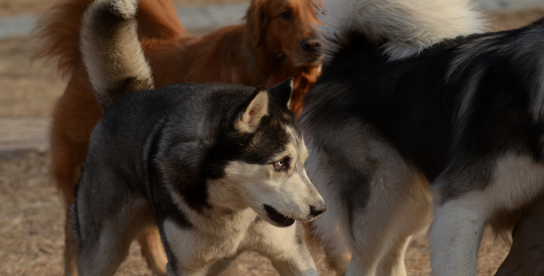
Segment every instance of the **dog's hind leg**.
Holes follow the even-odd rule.
[[[74,215],[78,220],[78,243],[79,247],[78,264],[78,273],[82,276],[110,276],[114,275],[121,262],[126,258],[132,241],[141,233],[145,224],[149,223],[150,219],[147,202],[144,199],[126,198],[121,200],[114,210],[110,203],[101,210],[97,208],[87,208],[77,201],[77,214]],[[93,206],[92,203],[87,206]]]
[[[386,275],[405,276],[406,274],[404,259],[405,252],[411,238],[411,236],[406,238],[402,238],[393,245],[387,252],[379,263],[377,271],[377,275]]]
[[[404,253],[411,236],[425,229],[429,223],[431,206],[429,189],[424,179],[420,178],[418,173],[408,165],[388,161],[381,164],[382,168],[374,171],[371,182],[371,189],[369,198],[365,205],[351,210],[349,230],[352,252],[352,258],[346,275],[384,275],[405,276]]]
[[[118,174],[118,168],[110,165],[101,153],[93,152],[93,143],[85,163],[81,179],[76,192],[76,199],[71,208],[72,225],[78,246],[78,275],[83,276],[103,276],[114,275],[118,267],[126,257],[131,243],[145,228],[155,223],[148,203],[144,196],[139,193],[135,186],[129,185],[123,175]],[[97,144],[103,145],[100,140]]]
[[[140,244],[142,253],[148,265],[152,270],[156,274],[161,276],[166,275],[166,270],[167,258],[161,241],[159,232],[157,227],[147,227],[143,232],[138,238],[138,243]]]
[[[333,140],[342,140],[342,144],[329,142],[323,143],[332,147],[312,150],[306,163],[308,174],[327,204],[327,212],[317,218],[313,224],[316,230],[316,234],[325,245],[325,249],[332,250],[332,254],[345,252],[344,244],[348,245],[352,253],[351,260],[347,269],[347,275],[374,275],[378,272],[387,275],[405,275],[403,260],[403,253],[410,236],[425,229],[430,220],[430,190],[426,181],[411,165],[407,164],[397,151],[388,144],[373,136],[371,131],[366,131],[364,126],[346,124],[343,129],[335,131],[339,135],[351,133]],[[315,148],[310,142],[309,149]]]
[[[387,208],[389,213],[384,219],[391,219],[387,228],[389,232],[385,236],[387,249],[378,266],[377,275],[385,275],[406,276],[404,257],[406,249],[413,235],[426,229],[430,222],[431,216],[431,209],[430,190],[425,179],[412,168],[408,168],[410,172],[406,174],[404,186],[398,188],[394,191],[393,198],[386,201],[394,206]],[[378,195],[376,199],[389,197],[385,195]],[[395,173],[395,169],[390,169],[391,173]],[[402,184],[400,178],[397,185]],[[378,208],[384,208],[379,205]]]

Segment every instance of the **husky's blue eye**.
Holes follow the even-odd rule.
[[[278,171],[287,170],[289,165],[289,163],[288,165],[289,157],[286,157],[282,159],[273,163],[273,166],[276,171]]]

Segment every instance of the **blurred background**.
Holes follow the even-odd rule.
[[[55,1],[46,0],[0,0],[0,275],[62,275],[63,223],[64,211],[48,172],[48,130],[51,112],[57,98],[62,94],[67,80],[58,75],[54,63],[45,63],[40,60],[32,63],[31,58],[37,42],[29,35],[36,21]],[[240,23],[250,0],[173,0],[177,5],[180,19],[191,34],[201,35],[226,25]],[[476,6],[487,14],[490,21],[491,30],[503,30],[523,26],[544,16],[544,0],[473,0]],[[499,241],[495,243],[490,234],[486,233],[479,256],[479,275],[493,275],[508,252],[508,246]],[[254,253],[246,253],[239,258],[224,275],[278,275],[268,261]],[[429,258],[426,250],[427,240],[422,234],[412,242],[406,255],[406,264],[409,275],[429,275]],[[128,259],[122,266],[118,275],[151,275],[140,255],[138,248],[134,245]],[[313,252],[321,275],[334,275],[325,265],[322,252],[313,246]]]

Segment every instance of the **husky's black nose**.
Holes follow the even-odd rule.
[[[319,207],[319,208],[313,205],[310,205],[310,215],[314,217],[316,217],[321,214],[325,212],[326,210],[326,206],[324,205]]]

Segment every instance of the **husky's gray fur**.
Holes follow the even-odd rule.
[[[137,40],[133,20],[136,10],[136,0],[111,0],[94,3],[86,13],[82,28],[82,46],[83,56],[96,94],[105,113],[93,131],[75,202],[72,206],[73,227],[78,244],[78,275],[112,275],[126,256],[130,243],[146,227],[158,225],[168,260],[167,275],[216,275],[223,271],[238,254],[245,250],[256,251],[269,258],[281,275],[317,275],[316,267],[302,239],[299,225],[295,221],[310,221],[325,210],[324,201],[308,179],[304,167],[307,151],[292,114],[288,109],[293,79],[278,84],[269,90],[264,87],[254,88],[238,85],[204,84],[181,84],[153,90],[135,91],[152,88],[150,73]]]

